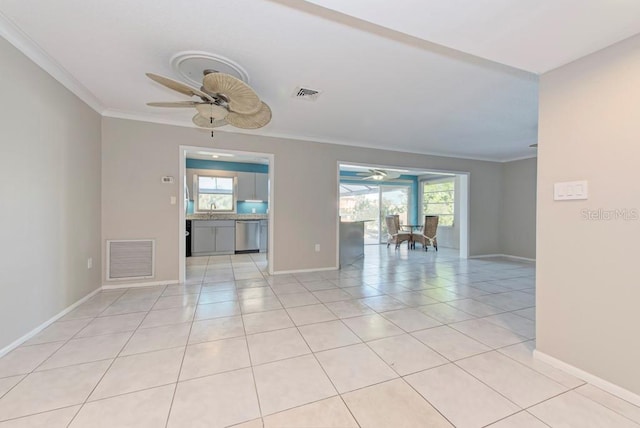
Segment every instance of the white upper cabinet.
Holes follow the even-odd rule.
[[[241,172],[237,172],[237,200],[242,201],[255,199],[255,173]]]
[[[237,201],[255,200],[268,201],[268,174],[260,173],[237,172]]]
[[[268,174],[262,173],[255,173],[255,200],[268,201],[268,194],[269,190],[268,185]]]

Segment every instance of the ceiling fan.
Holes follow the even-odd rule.
[[[400,177],[400,173],[388,171],[380,169],[369,169],[368,172],[364,172],[358,173],[355,175],[363,177],[362,180],[372,180],[379,181],[395,179]]]
[[[250,129],[261,128],[270,122],[272,114],[268,105],[261,100],[252,88],[241,80],[230,75],[207,69],[203,73],[202,87],[198,89],[178,81],[152,73],[145,73],[149,78],[168,88],[190,97],[197,97],[197,100],[170,102],[151,102],[146,104],[153,107],[186,108],[195,108],[197,113],[192,120],[198,127],[207,128],[216,128],[229,124],[237,128]]]

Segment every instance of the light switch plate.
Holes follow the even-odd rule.
[[[563,182],[554,183],[554,200],[584,200],[588,199],[588,184],[586,180],[581,181]]]

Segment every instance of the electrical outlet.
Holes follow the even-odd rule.
[[[87,259],[87,269],[91,269],[93,265],[93,261],[91,257]]]
[[[320,244],[315,244],[315,252],[320,252]]]

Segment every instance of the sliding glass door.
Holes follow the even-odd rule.
[[[378,244],[387,242],[387,230],[385,220],[386,215],[399,214],[401,224],[407,224],[408,218],[410,189],[409,185],[362,184],[340,183],[340,211],[341,221],[353,221],[370,220],[365,223],[365,244]]]

